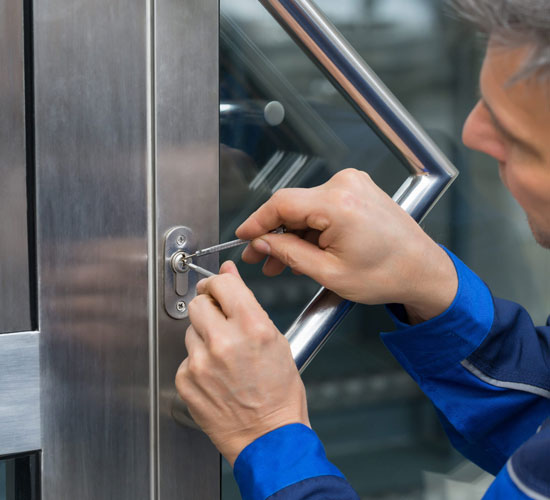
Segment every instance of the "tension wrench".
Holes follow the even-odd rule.
[[[187,267],[188,267],[198,273],[206,277],[216,276],[216,273],[214,273],[206,269],[189,262],[186,262]]]

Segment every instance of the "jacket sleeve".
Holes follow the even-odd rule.
[[[243,500],[359,500],[359,498],[342,474],[327,458],[321,442],[311,429],[301,424],[291,424],[275,430],[257,439],[242,451],[235,462],[233,471]]]
[[[494,298],[485,284],[453,254],[448,252],[456,267],[459,284],[457,294],[449,309],[439,316],[422,324],[411,326],[405,323],[405,314],[402,306],[392,305],[389,309],[397,326],[397,331],[382,334],[382,340],[435,405],[447,433],[454,446],[472,461],[495,475],[503,468],[516,449],[536,433],[537,429],[550,413],[550,326],[535,328],[526,311],[518,304]]]
[[[508,461],[506,465],[501,471],[485,495],[483,500],[493,500],[508,499],[512,500],[539,499],[550,499],[550,418],[539,428],[537,433],[521,446]]]

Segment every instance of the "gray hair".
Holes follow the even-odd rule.
[[[451,5],[460,16],[473,23],[482,31],[490,35],[495,42],[511,48],[530,46],[532,50],[516,78],[521,78],[533,76],[550,79],[550,0],[450,0]]]

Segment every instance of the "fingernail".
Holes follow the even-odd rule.
[[[261,239],[257,239],[252,242],[252,244],[253,248],[259,252],[265,254],[270,255],[271,251],[270,245],[265,241]]]

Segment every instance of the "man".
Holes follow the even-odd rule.
[[[342,171],[319,188],[280,190],[237,230],[238,237],[255,240],[243,253],[243,260],[254,263],[269,255],[263,270],[269,277],[289,266],[348,299],[365,304],[387,304],[398,329],[382,336],[386,345],[434,403],[452,443],[466,456],[497,477],[484,498],[550,498],[550,324],[535,329],[526,311],[517,304],[494,298],[484,283],[456,257],[432,241],[423,230],[361,171]],[[219,276],[199,282],[198,296],[188,308],[192,324],[185,335],[189,356],[182,364],[176,378],[177,387],[195,419],[234,468],[244,500],[283,499],[355,499],[359,498],[338,470],[326,458],[321,444],[309,426],[305,392],[284,337],[279,333],[240,278],[233,263],[224,263]],[[465,124],[463,139],[466,145],[497,159],[501,179],[525,211],[534,236],[541,245],[550,248],[550,0],[456,0],[457,8],[491,34],[480,78],[481,97]],[[301,234],[266,234],[282,224]]]

